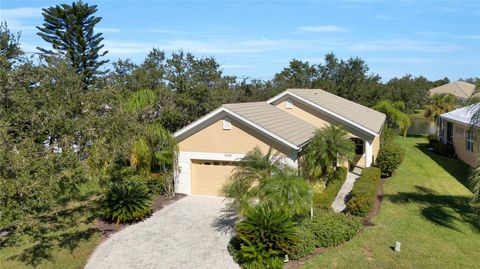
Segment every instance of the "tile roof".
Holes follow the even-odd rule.
[[[463,99],[470,97],[474,91],[476,86],[473,84],[462,81],[457,81],[450,83],[434,88],[430,90],[430,95],[431,95],[439,93],[450,93],[460,98],[465,98]]]
[[[280,109],[265,102],[253,102],[249,103],[224,104],[223,107],[267,130],[270,132],[275,134],[295,145],[300,146],[307,142],[312,138],[316,128],[308,123]]]
[[[378,134],[380,132],[386,118],[386,115],[375,110],[328,92],[320,89],[287,89],[287,91],[311,102],[325,109],[349,120],[365,128]]]

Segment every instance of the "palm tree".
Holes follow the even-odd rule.
[[[353,161],[355,154],[355,144],[349,139],[348,134],[345,130],[338,126],[331,125],[317,130],[314,136],[306,148],[304,153],[300,160],[300,164],[303,174],[307,179],[314,180],[327,175],[336,170],[337,165],[341,163]]]
[[[377,103],[373,108],[374,109],[387,115],[387,125],[391,128],[398,128],[403,134],[405,137],[409,127],[411,124],[410,118],[408,116],[404,111],[405,107],[404,103],[400,101],[393,102],[389,100],[384,100]]]
[[[272,151],[271,147],[267,153],[264,156],[259,147],[256,147],[245,155],[238,163],[237,167],[228,181],[222,188],[222,192],[224,196],[231,199],[229,206],[237,211],[240,215],[244,214],[246,209],[250,207],[257,196],[259,185],[263,185],[264,181],[271,176],[280,172],[284,166],[277,156],[272,156]]]
[[[307,214],[310,210],[312,203],[313,193],[310,184],[304,179],[300,177],[292,175],[290,171],[285,173],[281,173],[272,177],[267,180],[258,188],[259,196],[261,203],[278,209],[283,211],[290,216]]]
[[[154,123],[146,127],[144,133],[132,145],[130,156],[130,164],[139,174],[145,177],[151,176],[152,170],[160,173],[167,178],[166,192],[170,195],[174,193],[173,179],[174,171],[176,165],[178,150],[175,138],[165,129],[160,124]]]
[[[429,103],[425,106],[425,114],[424,112],[425,117],[434,118],[435,120],[442,114],[453,110],[457,104],[457,96],[456,98],[453,94],[447,93],[438,93],[433,95],[430,99]]]
[[[473,193],[473,196],[471,200],[471,204],[474,209],[478,212],[480,213],[480,163],[479,163],[471,170],[469,178],[470,186]]]

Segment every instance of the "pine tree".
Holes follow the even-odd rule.
[[[102,18],[92,15],[98,10],[96,5],[90,6],[80,0],[71,5],[65,4],[58,5],[42,9],[42,14],[44,18],[44,22],[42,27],[37,27],[39,36],[52,45],[53,51],[48,49],[37,47],[45,56],[59,55],[65,58],[77,71],[83,78],[86,87],[91,84],[97,75],[104,73],[98,69],[109,60],[100,60],[101,57],[107,54],[107,51],[100,52],[104,46],[102,43],[103,40],[102,33],[94,33],[94,28],[96,24],[100,22]]]

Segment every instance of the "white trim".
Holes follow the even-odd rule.
[[[222,106],[206,115],[198,120],[190,124],[178,131],[174,133],[174,137],[176,138],[181,135],[185,133],[191,129],[203,123],[212,117],[222,112],[225,112],[246,124],[251,126],[269,136],[277,140],[291,148],[295,150],[299,150],[298,146],[290,142],[268,130],[247,119],[234,112],[227,108]]]
[[[370,134],[377,136],[379,134],[359,124],[336,113],[321,106],[310,101],[291,92],[287,90],[282,93],[267,100],[267,103],[271,104],[272,103],[278,100],[286,95],[289,95],[309,105],[314,107],[335,117]]]
[[[372,153],[373,149],[372,144],[373,141],[365,139],[364,142],[365,162],[365,167],[370,167],[372,163]]]
[[[201,152],[180,151],[178,158],[178,167],[177,172],[175,176],[175,191],[178,193],[183,193],[191,196],[191,160],[207,160],[230,161],[238,161],[242,159],[246,154],[231,153],[223,153]],[[284,157],[272,156],[272,158],[284,158],[281,161],[288,165],[293,167],[297,167],[297,162],[296,157],[297,156],[293,155],[289,157]]]

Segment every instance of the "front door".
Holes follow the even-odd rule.
[[[453,124],[451,122],[447,122],[447,143],[453,144]]]

